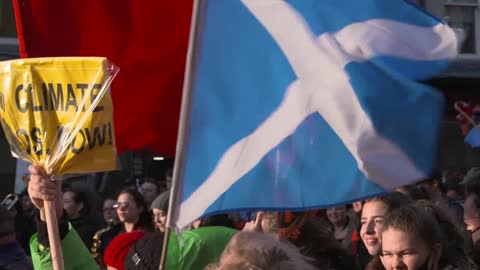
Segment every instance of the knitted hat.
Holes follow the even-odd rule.
[[[129,233],[123,233],[115,237],[108,246],[104,254],[104,261],[107,266],[114,267],[119,270],[124,270],[124,260],[129,250],[134,243],[144,236],[145,232],[141,231],[134,231]]]
[[[141,239],[133,244],[125,258],[124,262],[125,270],[143,270],[158,269],[162,250],[162,246],[164,237],[163,233],[155,232],[146,235]]]
[[[166,191],[162,193],[152,202],[151,207],[152,211],[155,207],[155,209],[159,209],[166,213],[168,212],[168,208],[169,202],[170,191]]]

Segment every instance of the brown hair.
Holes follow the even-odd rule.
[[[440,226],[431,212],[425,210],[415,205],[411,204],[394,210],[385,218],[383,231],[385,231],[391,228],[399,230],[403,232],[411,234],[416,239],[421,239],[429,248],[435,244],[441,244],[443,248],[443,242]]]
[[[152,217],[142,195],[137,190],[133,189],[125,188],[127,189],[123,189],[118,195],[117,198],[122,194],[126,194],[130,195],[133,199],[137,208],[141,208],[144,209],[140,212],[138,221],[135,225],[135,230],[141,229],[147,231],[153,231]]]
[[[287,240],[292,244],[297,247],[302,254],[312,260],[311,263],[319,269],[343,269],[340,267],[345,266],[345,269],[352,269],[354,262],[353,257],[335,239],[329,231],[330,222],[322,220],[316,216],[318,211],[309,211],[305,212],[264,212],[263,220],[267,223],[268,229],[267,233],[272,233],[279,234],[283,240]]]
[[[315,269],[299,251],[293,246],[285,242],[280,241],[271,235],[253,232],[238,232],[231,240],[223,252],[220,263],[217,267],[209,266],[208,269],[215,269],[258,270],[292,270],[296,269],[313,270]]]
[[[415,205],[428,212],[433,215],[440,227],[443,242],[442,246],[444,250],[443,255],[440,260],[440,265],[451,265],[461,269],[478,269],[472,266],[473,262],[467,255],[465,243],[469,242],[465,238],[461,228],[455,221],[454,217],[445,206],[437,205],[429,201],[422,200],[416,202]]]
[[[384,203],[387,207],[387,211],[389,212],[400,207],[408,204],[412,202],[412,199],[406,195],[399,192],[394,192],[389,194],[382,196],[372,198],[365,201],[364,205],[369,202],[380,202]]]

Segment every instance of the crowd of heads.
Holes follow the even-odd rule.
[[[475,270],[480,260],[480,170],[472,169],[463,177],[456,175],[449,177],[436,176],[418,183],[401,187],[390,193],[354,202],[348,205],[339,205],[328,208],[299,212],[244,212],[216,215],[202,218],[192,224],[189,229],[192,233],[186,241],[198,246],[196,250],[201,253],[209,236],[208,230],[226,237],[214,236],[215,241],[222,239],[222,244],[208,245],[208,254],[213,254],[209,260],[200,261],[198,255],[189,254],[193,266],[208,269],[325,269],[329,270],[358,269],[375,269],[442,270],[446,269]],[[100,269],[149,269],[158,267],[164,234],[167,228],[170,191],[161,189],[153,179],[146,179],[137,185],[125,188],[113,196],[103,199],[96,207],[91,192],[73,187],[63,188],[63,203],[66,216],[88,247],[95,246]],[[26,192],[19,195],[18,215],[27,218],[35,214],[35,209]],[[0,243],[3,235],[16,235],[13,225],[14,215],[0,214]],[[231,228],[235,233],[225,233],[217,228]],[[97,239],[102,244],[90,242],[92,238]],[[201,231],[208,227],[207,233]]]

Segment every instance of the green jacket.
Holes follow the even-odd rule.
[[[182,243],[179,242],[179,237],[175,234],[171,234],[168,250],[166,265],[166,270],[191,270],[204,269],[208,264],[218,262],[224,249],[230,240],[238,231],[236,230],[224,227],[203,227],[193,230],[184,231],[182,235]]]
[[[69,223],[69,230],[67,234],[61,242],[65,268],[67,270],[92,270],[99,269],[90,253],[73,227]],[[34,269],[43,270],[49,270],[53,268],[50,251],[49,249],[39,245],[37,235],[35,233],[30,240],[30,245],[31,255],[34,267]]]

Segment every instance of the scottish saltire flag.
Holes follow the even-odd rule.
[[[200,27],[194,67],[192,106],[187,124],[188,136],[185,152],[179,203],[172,220],[176,228],[182,228],[201,216],[234,210],[259,209],[286,209],[295,210],[333,206],[380,194],[424,177],[432,168],[442,110],[443,98],[429,87],[417,82],[444,70],[457,51],[457,39],[453,30],[404,0],[288,0],[208,0],[200,13]]]

